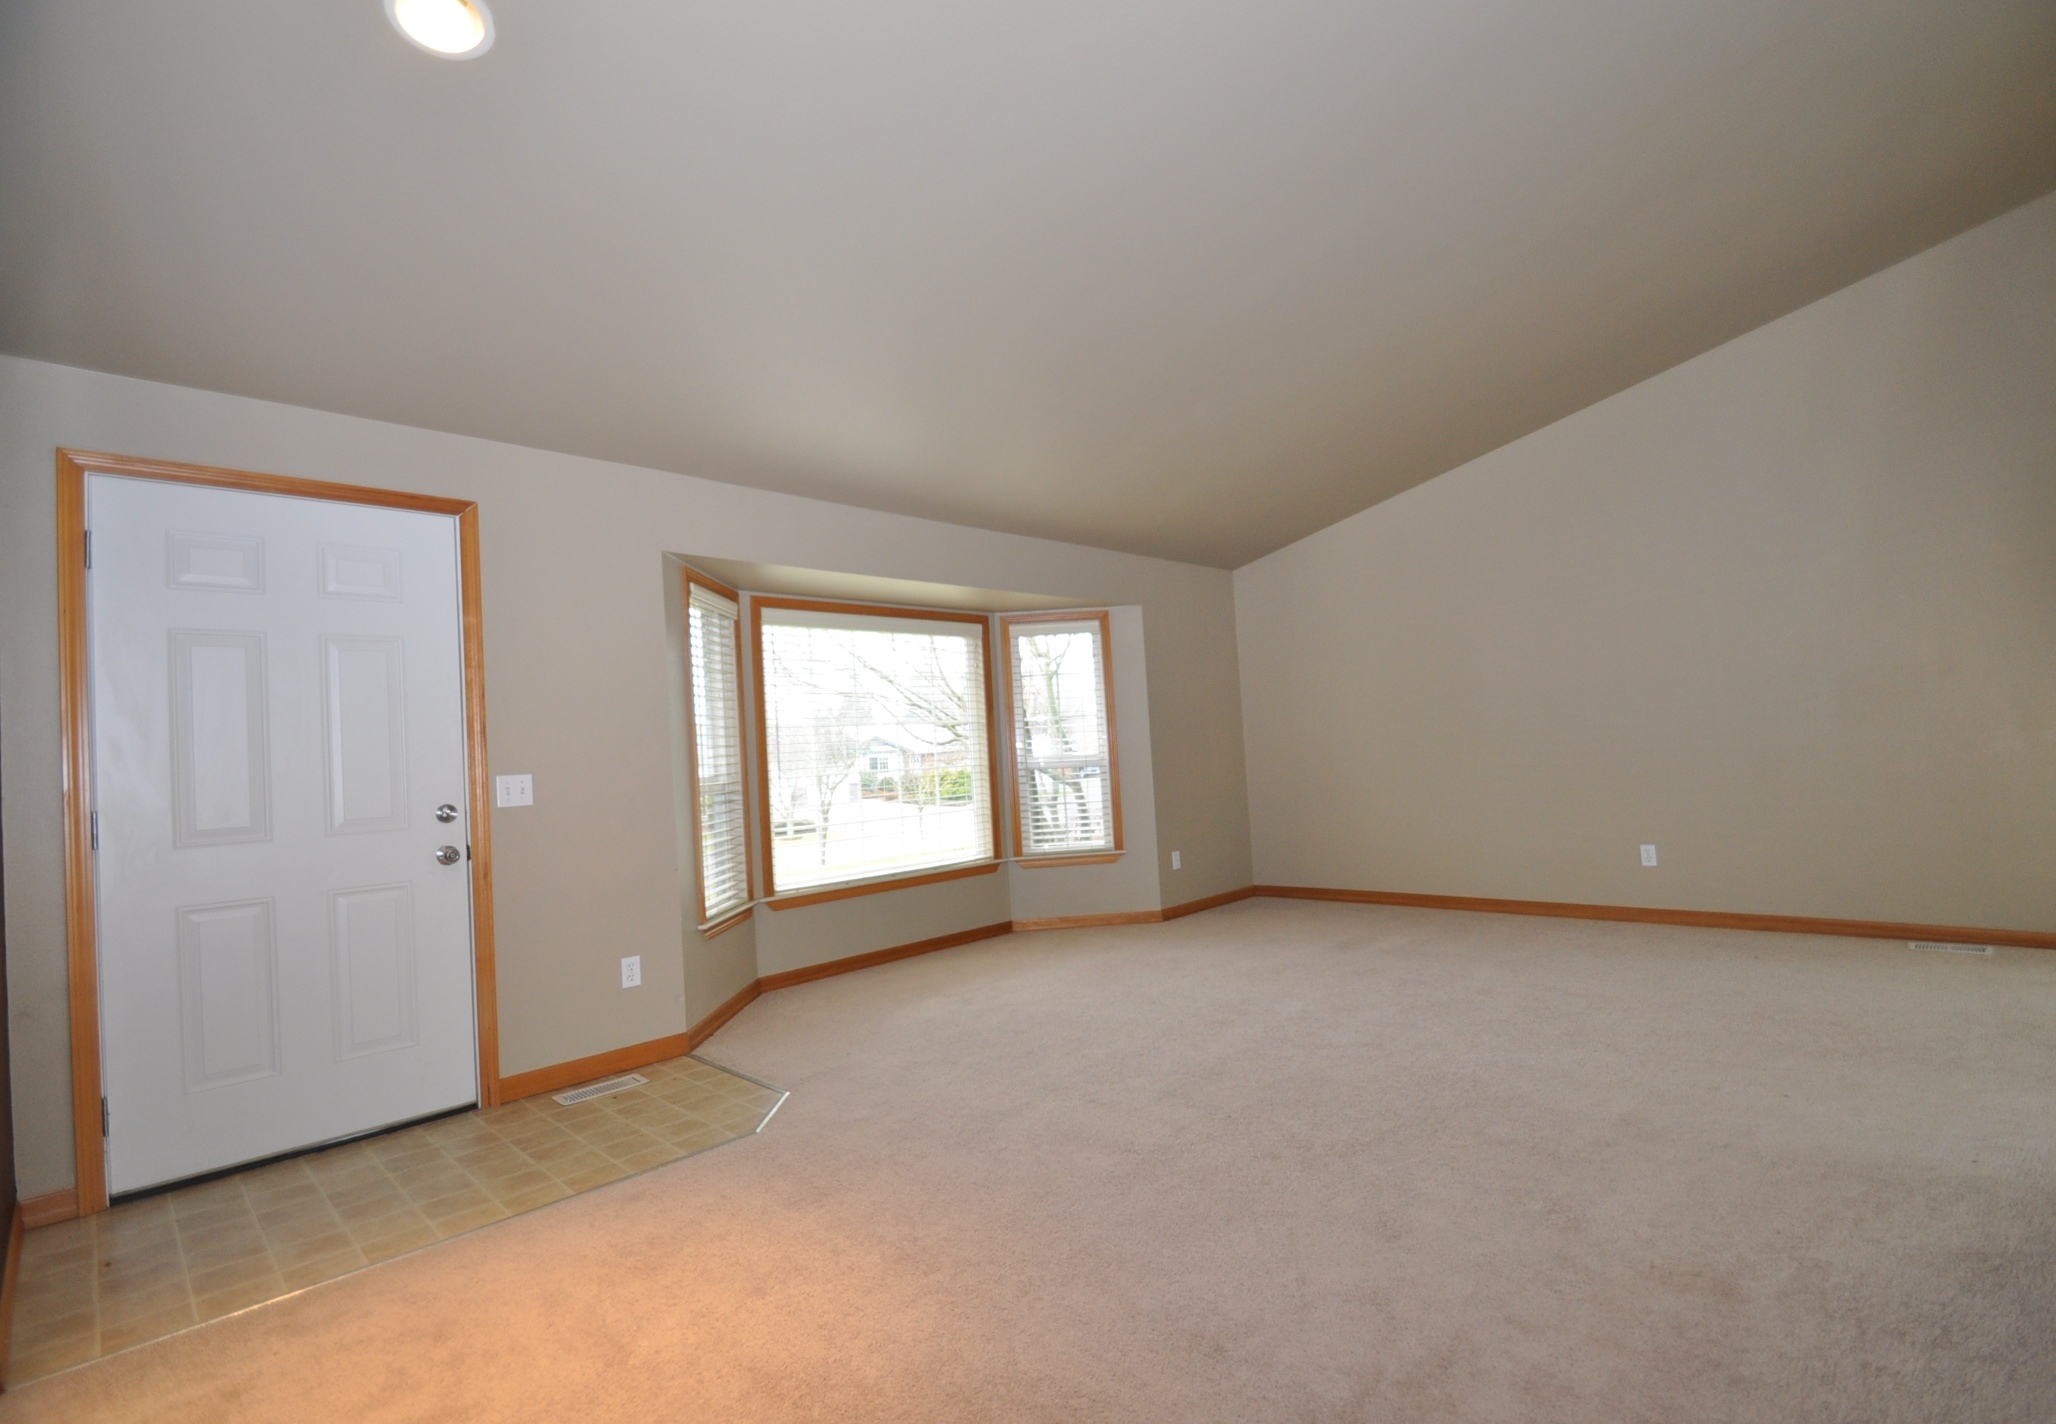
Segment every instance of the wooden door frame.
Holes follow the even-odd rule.
[[[59,668],[70,1040],[77,1205],[80,1216],[100,1211],[108,1205],[101,1103],[102,1095],[96,912],[96,872],[91,828],[92,783],[85,505],[86,475],[93,473],[454,516],[458,525],[473,950],[480,1105],[493,1107],[500,1099],[489,786],[486,738],[477,502],[313,480],[62,449],[56,451]]]

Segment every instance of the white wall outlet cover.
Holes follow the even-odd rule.
[[[639,987],[642,983],[640,956],[625,956],[621,960],[621,984],[624,989]]]
[[[532,774],[499,775],[496,779],[496,805],[500,808],[533,806],[533,778]]]
[[[1654,867],[1658,865],[1658,854],[1656,845],[1645,844],[1640,846],[1640,864],[1645,867]]]
[[[1178,851],[1171,851],[1171,867],[1174,871],[1182,869],[1182,853]]]

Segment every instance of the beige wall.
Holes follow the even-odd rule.
[[[2056,197],[2042,199],[1238,571],[1236,592],[1257,879],[1274,883],[2056,930]],[[1658,844],[1660,867],[1638,868],[1638,844]]]
[[[1197,849],[1184,872],[1126,888],[1146,907],[1248,883],[1231,578],[1226,572],[858,510],[644,469],[0,357],[0,765],[5,779],[5,908],[20,1189],[35,1195],[70,1183],[54,589],[54,449],[60,445],[474,498],[480,500],[489,730],[493,769],[535,773],[537,805],[494,814],[503,1071],[517,1072],[680,1031],[754,975],[757,946],[782,969],[1009,918],[1006,874],[778,914],[779,929],[741,929],[703,945],[685,909],[675,765],[677,671],[670,555],[683,551],[1140,607],[1149,632],[1148,703],[1160,843]],[[619,990],[617,959],[628,952],[645,956],[645,987]],[[1081,881],[1080,903],[1099,908],[1095,889]]]

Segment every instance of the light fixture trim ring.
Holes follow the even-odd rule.
[[[466,50],[451,51],[434,47],[410,32],[402,22],[398,10],[399,0],[383,0],[384,10],[395,31],[418,49],[439,59],[452,60],[464,60],[475,59],[490,50],[496,37],[494,21],[486,0],[455,0],[476,15],[483,30],[477,42]]]

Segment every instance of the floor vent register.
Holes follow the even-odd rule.
[[[647,1084],[650,1080],[639,1074],[632,1073],[598,1082],[553,1096],[554,1101],[563,1105],[572,1105]]]

